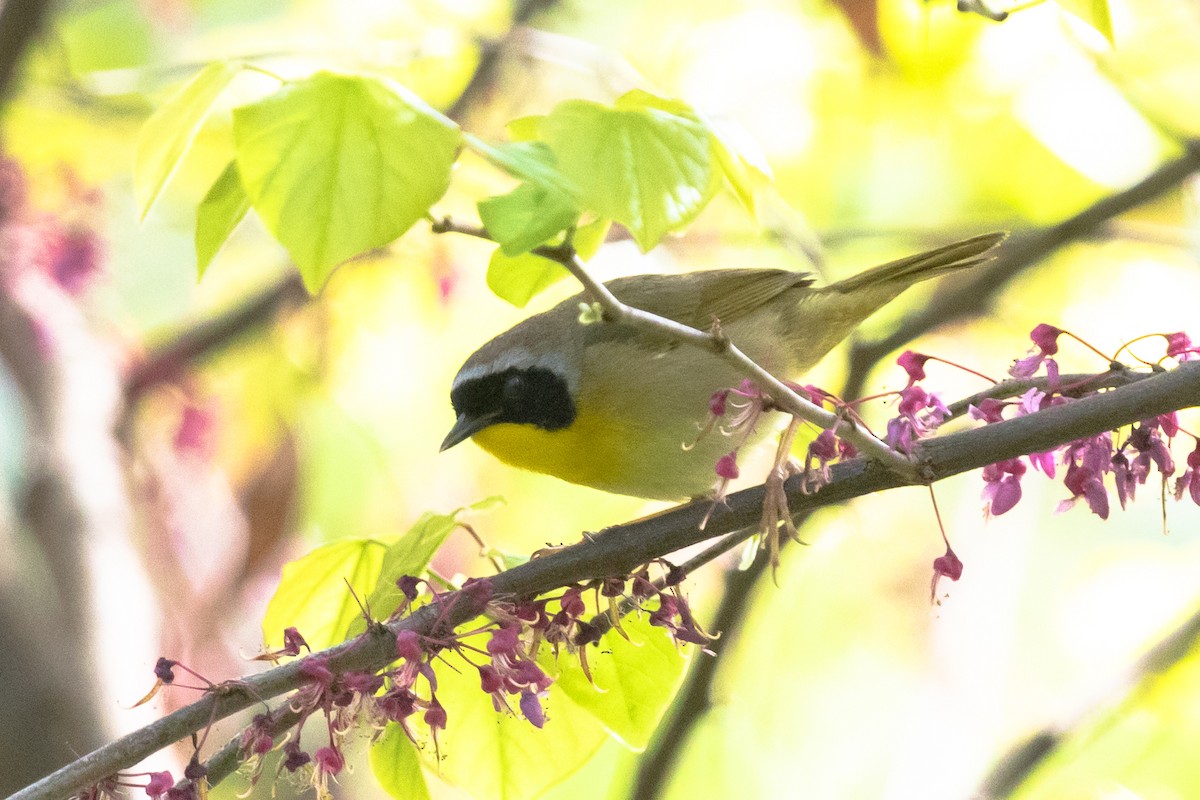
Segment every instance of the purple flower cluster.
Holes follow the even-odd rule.
[[[1200,505],[1200,439],[1180,429],[1175,413],[1149,418],[1130,427],[1124,438],[1109,432],[1086,437],[1046,451],[993,463],[982,470],[984,515],[997,516],[1012,510],[1022,498],[1022,480],[1030,466],[1052,479],[1064,467],[1061,480],[1071,495],[1058,504],[1061,512],[1081,502],[1104,520],[1110,514],[1109,479],[1122,508],[1135,497],[1137,490],[1156,472],[1161,478],[1166,496],[1176,466],[1170,450],[1171,441],[1182,432],[1197,441],[1186,460],[1187,468],[1175,481],[1173,493],[1177,500],[1187,494]],[[987,398],[968,408],[968,416],[985,424],[1001,423],[1008,417],[1034,414],[1050,407],[1075,401],[1061,392],[1081,386],[1064,387],[1055,357],[1061,336],[1067,334],[1107,359],[1106,355],[1061,328],[1044,323],[1036,326],[1030,334],[1034,347],[1027,357],[1014,361],[1008,373],[1017,380],[1032,381],[1042,371],[1046,375],[1015,401]],[[936,429],[950,415],[947,407],[917,384],[925,377],[925,364],[935,357],[906,350],[896,361],[908,374],[907,386],[899,392],[898,416],[888,422],[887,442],[900,452],[911,453],[916,440]],[[1200,358],[1200,350],[1184,332],[1153,335],[1166,341],[1164,360],[1170,358],[1181,362]],[[963,566],[947,542],[946,553],[934,561],[933,591],[941,577],[958,580]]]

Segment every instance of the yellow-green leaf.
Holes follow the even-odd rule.
[[[598,218],[577,228],[572,239],[572,243],[580,258],[586,261],[593,257],[604,243],[611,226],[611,220]]]
[[[1083,21],[1105,36],[1110,44],[1114,44],[1112,25],[1108,0],[1058,0],[1059,6]]]
[[[712,137],[706,125],[682,103],[658,98],[641,91],[626,94],[612,107],[575,99],[558,104],[539,126],[554,153],[558,167],[584,207],[625,225],[643,252],[652,248],[668,233],[684,227],[702,210],[719,186]]]
[[[478,672],[455,655],[447,654],[454,668],[440,661],[433,662],[438,681],[437,697],[448,713],[447,729],[439,733],[441,763],[432,766],[443,779],[466,790],[474,797],[492,800],[532,800],[572,774],[591,758],[608,737],[594,717],[579,707],[562,691],[551,686],[548,698],[542,701],[546,720],[544,728],[538,729],[525,719],[495,710],[491,698],[481,690]],[[421,749],[421,757],[431,764],[436,754],[431,743]],[[517,696],[510,696],[510,702],[517,713]]]
[[[212,185],[198,207],[195,235],[198,274],[202,277],[213,258],[247,212],[250,206],[250,200],[242,186],[235,162],[231,161]]]
[[[393,723],[388,725],[384,733],[370,748],[369,759],[373,774],[383,789],[396,800],[428,800],[430,796],[416,748],[398,724]]]
[[[714,154],[727,182],[744,207],[754,215],[756,212],[756,190],[772,181],[771,170],[762,151],[743,129],[733,124],[716,124],[709,120],[709,126],[713,133]]]
[[[319,73],[305,80],[288,85],[272,96],[234,111],[234,136],[241,179],[259,217],[295,260],[310,291],[318,291],[334,268],[347,259],[395,240],[424,215],[446,190],[462,136],[455,125],[398,84],[386,79]]]
[[[621,623],[631,640],[627,640],[614,629],[605,634],[598,647],[588,647],[586,654],[593,680],[589,681],[583,671],[577,657],[561,654],[557,663],[546,649],[539,661],[555,679],[555,685],[579,706],[594,715],[604,727],[630,747],[637,750],[644,749],[675,694],[681,681],[688,660],[665,629],[651,626],[645,618],[629,617]]]
[[[517,256],[542,244],[573,225],[579,217],[580,211],[564,191],[541,184],[524,183],[508,194],[484,199],[477,204],[480,218],[489,235],[497,242],[506,256]]]
[[[174,94],[152,114],[140,130],[136,143],[134,161],[134,186],[140,217],[144,218],[165,184],[194,140],[216,99],[243,67],[239,62],[222,61],[209,64]]]
[[[374,619],[387,619],[398,607],[404,597],[395,582],[402,576],[420,576],[450,533],[457,527],[457,515],[461,510],[448,514],[436,514],[426,511],[407,532],[387,547],[381,558],[372,589],[360,596],[366,598],[366,604]],[[348,619],[347,638],[366,630],[365,620],[360,617]]]
[[[569,275],[566,269],[554,261],[529,253],[509,257],[498,247],[493,253],[489,262],[486,278],[487,285],[496,295],[518,307],[524,307],[535,295]]]
[[[283,567],[281,581],[270,601],[262,622],[264,639],[268,647],[281,646],[283,629],[295,626],[314,650],[325,648],[344,641],[346,631],[352,620],[362,614],[350,587],[359,598],[365,597],[374,589],[386,549],[384,543],[369,539],[351,539],[332,543],[321,547]]]

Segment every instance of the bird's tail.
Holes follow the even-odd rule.
[[[1006,233],[995,232],[977,236],[878,266],[826,287],[825,292],[846,294],[878,286],[883,287],[889,284],[897,284],[897,293],[920,281],[975,266],[989,259],[988,252],[1007,237]]]
[[[806,331],[805,348],[790,355],[795,359],[794,368],[798,375],[813,366],[821,357],[845,338],[866,318],[917,282],[975,266],[990,259],[989,251],[1006,237],[1006,233],[990,233],[964,240],[876,267],[826,287],[807,290],[794,312],[797,317],[789,324]]]

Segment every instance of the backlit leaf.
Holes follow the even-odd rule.
[[[608,737],[594,717],[575,704],[564,692],[552,686],[542,703],[546,719],[544,729],[539,729],[523,718],[495,710],[491,698],[481,690],[478,672],[452,653],[448,658],[454,668],[440,661],[433,663],[438,681],[437,699],[448,711],[448,727],[438,735],[442,760],[435,767],[442,778],[476,797],[492,800],[531,800],[571,775],[590,759]],[[419,751],[428,764],[434,757],[434,746],[428,744]],[[518,697],[510,696],[510,704],[517,710]]]
[[[545,242],[574,224],[580,213],[568,194],[561,190],[538,184],[524,183],[508,194],[485,199],[478,203],[479,216],[485,228],[506,256],[518,256]]]
[[[360,597],[365,597],[375,586],[386,548],[382,542],[369,539],[350,539],[336,542],[320,547],[299,559],[283,566],[281,582],[268,604],[262,623],[264,639],[268,647],[281,646],[283,629],[295,626],[314,650],[322,649],[344,641],[345,632],[353,619],[361,616],[361,610],[350,589]]]
[[[234,110],[234,133],[239,171],[258,216],[294,258],[310,291],[316,292],[338,264],[358,254],[390,243],[425,215],[446,190],[460,142],[458,127],[399,85],[384,79],[320,73],[290,85],[260,102]]]
[[[390,796],[399,800],[427,800],[430,796],[416,748],[398,724],[389,724],[380,739],[374,742],[370,748],[369,759],[373,774],[381,786]]]
[[[544,257],[527,253],[511,257],[504,254],[501,248],[497,248],[490,259],[486,277],[487,285],[496,295],[518,307],[523,307],[537,294],[571,274],[561,265]]]
[[[545,647],[540,662],[556,680],[555,685],[579,706],[593,714],[605,728],[633,749],[644,749],[675,694],[683,676],[687,660],[665,629],[651,626],[647,619],[630,616],[621,625],[630,636],[628,641],[614,629],[606,633],[599,645],[587,648],[587,658],[593,680],[589,682],[575,656],[561,655],[556,663]]]
[[[1059,5],[1068,12],[1082,20],[1102,34],[1110,43],[1114,43],[1113,32],[1108,0],[1058,0]]]
[[[643,252],[650,250],[668,233],[680,229],[695,218],[719,187],[711,134],[706,125],[683,104],[635,91],[621,97],[613,108],[578,99],[560,103],[541,123],[541,131],[554,153],[558,166],[583,206],[626,226]]]
[[[195,235],[198,273],[202,276],[216,254],[248,211],[251,203],[241,183],[235,162],[230,162],[208,191],[198,207]]]
[[[241,63],[221,61],[209,64],[158,108],[143,125],[137,139],[134,160],[134,186],[140,218],[144,218],[168,179],[178,166],[183,156],[195,138],[216,99],[243,67]]]

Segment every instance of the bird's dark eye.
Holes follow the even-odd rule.
[[[502,387],[502,400],[505,406],[514,406],[519,404],[525,399],[526,391],[526,381],[521,373],[514,373],[507,376]]]

